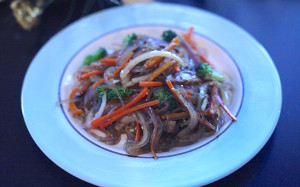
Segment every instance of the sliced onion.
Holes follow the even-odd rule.
[[[155,50],[153,51],[147,52],[140,55],[130,61],[121,72],[120,75],[121,79],[123,79],[130,73],[131,69],[141,62],[142,62],[147,59],[157,56],[167,57],[174,60],[178,62],[182,65],[184,65],[184,61],[177,55],[167,51],[159,51]]]
[[[84,96],[83,101],[84,106],[85,106],[89,108],[91,107],[97,96],[97,93],[94,89],[93,90],[91,86],[86,92]]]
[[[112,126],[110,126],[106,129],[108,130],[91,129],[88,132],[91,134],[100,141],[110,145],[114,145],[118,143],[119,143],[121,135],[117,132],[116,128],[115,130]]]
[[[201,105],[200,106],[201,111],[205,111],[206,107],[207,109],[208,99],[208,95],[206,94],[203,99],[203,101]]]
[[[185,99],[183,95],[184,93],[182,92],[178,89],[172,88],[172,89],[178,98],[181,100],[185,107],[188,111],[190,115],[190,117],[189,121],[188,126],[179,132],[178,135],[179,137],[183,137],[184,136],[191,131],[196,127],[198,123],[197,114],[196,110],[195,110],[193,105],[190,101]]]
[[[114,66],[107,68],[104,73],[104,76],[105,82],[108,87],[108,88],[112,89],[116,87],[114,83],[113,84],[114,78],[109,79],[107,78],[108,76],[113,74],[113,73],[116,69],[116,67],[112,67]]]
[[[129,46],[120,52],[119,56],[117,57],[117,61],[116,65],[119,66],[126,60],[131,52],[135,50],[139,47],[139,43],[134,43],[134,44]]]
[[[225,82],[224,83],[216,82],[216,83],[218,86],[220,95],[222,99],[222,100],[226,106],[232,102],[233,93],[233,89],[231,85]]]
[[[137,117],[139,118],[139,122],[138,122],[141,126],[143,131],[143,135],[141,140],[137,143],[136,143],[133,141],[128,141],[124,144],[124,148],[128,154],[129,153],[131,155],[138,155],[142,153],[140,152],[144,152],[146,151],[141,148],[144,147],[149,141],[150,137],[149,126],[146,122],[144,117],[140,112],[136,112]]]
[[[104,92],[102,97],[102,101],[99,109],[95,114],[94,119],[95,119],[102,116],[106,105],[107,99],[106,94],[107,96],[106,92]]]
[[[86,112],[85,122],[83,124],[83,128],[86,129],[91,129],[90,122],[91,122],[93,118],[93,113],[94,115],[93,110],[92,108],[91,110]]]
[[[131,81],[128,82],[123,86],[128,87],[132,86],[142,81],[146,81],[147,80],[151,77],[152,73],[150,73],[150,74],[138,77],[132,78]]]
[[[122,78],[121,82],[124,86],[126,84],[130,81],[131,75],[131,73],[127,74],[127,75],[123,80]]]
[[[135,118],[132,116],[127,116],[129,115],[122,117],[120,120],[121,123],[125,123],[126,124],[130,123],[135,122]]]

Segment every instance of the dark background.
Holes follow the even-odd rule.
[[[207,10],[226,18],[235,23],[247,31],[253,36],[264,46],[271,56],[278,70],[281,80],[283,96],[282,111],[276,128],[270,139],[261,151],[247,164],[232,174],[208,186],[300,186],[300,126],[300,90],[299,80],[300,70],[300,4],[299,0],[218,0],[193,1],[167,1],[178,3],[187,4]],[[74,177],[58,167],[43,154],[34,142],[27,130],[21,113],[20,96],[23,78],[30,62],[41,47],[55,34],[67,25],[88,14],[115,5],[106,1],[86,0],[57,0],[50,4],[42,16],[39,24],[30,31],[23,30],[16,22],[9,7],[9,1],[0,2],[0,76],[1,80],[0,103],[0,186],[90,186],[89,184]]]

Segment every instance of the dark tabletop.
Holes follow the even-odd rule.
[[[208,186],[300,186],[300,90],[300,13],[300,0],[240,0],[199,0],[185,2],[177,1],[172,2],[187,4],[207,10],[226,18],[243,28],[258,40],[267,50],[275,63],[281,79],[283,98],[281,114],[275,131],[263,149],[250,161],[240,169],[228,176]],[[90,186],[90,184],[74,177],[57,166],[42,153],[31,137],[24,122],[21,110],[20,96],[24,75],[31,61],[40,48],[54,35],[69,24],[86,15],[115,5],[105,1],[90,0],[86,1],[82,0],[57,0],[48,6],[41,18],[40,23],[30,31],[23,30],[16,22],[9,7],[9,1],[0,2],[0,74],[1,82],[0,101],[1,105],[0,118],[0,186]]]

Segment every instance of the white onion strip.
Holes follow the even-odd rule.
[[[185,100],[184,96],[181,94],[180,90],[173,88],[171,88],[171,89],[182,102],[187,110],[188,110],[190,117],[189,122],[187,127],[178,133],[178,136],[181,137],[185,136],[185,135],[191,131],[197,126],[198,122],[198,116],[196,111],[194,110],[193,105],[190,101]]]
[[[142,54],[136,57],[129,62],[122,71],[121,70],[120,76],[122,80],[130,73],[131,69],[133,69],[136,65],[145,60],[153,57],[160,56],[169,58],[174,60],[181,64],[183,67],[184,65],[184,61],[177,55],[167,51],[163,51],[153,50],[155,51],[150,51]]]
[[[100,107],[98,111],[96,112],[93,120],[99,117],[101,117],[104,111],[106,104],[107,99],[106,94],[106,92],[104,92],[102,98],[102,102]]]
[[[132,86],[142,81],[150,80],[148,79],[151,77],[152,73],[149,73],[151,74],[141,76],[139,77],[132,78],[131,81],[128,82],[123,86],[128,87]]]

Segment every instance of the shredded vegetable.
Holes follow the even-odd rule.
[[[86,56],[81,67],[74,75],[74,84],[66,100],[68,109],[74,118],[81,120],[83,128],[101,142],[110,145],[121,144],[125,151],[130,155],[138,156],[144,154],[150,154],[154,159],[159,158],[161,152],[166,152],[176,147],[189,145],[208,137],[217,132],[229,120],[235,121],[236,117],[229,110],[234,90],[231,84],[222,73],[216,71],[214,67],[218,62],[211,63],[201,50],[194,34],[194,28],[190,27],[186,32],[174,32],[170,29],[165,31],[161,34],[162,38],[154,38],[136,33],[128,33],[116,48],[108,50],[102,47],[97,51]]]

